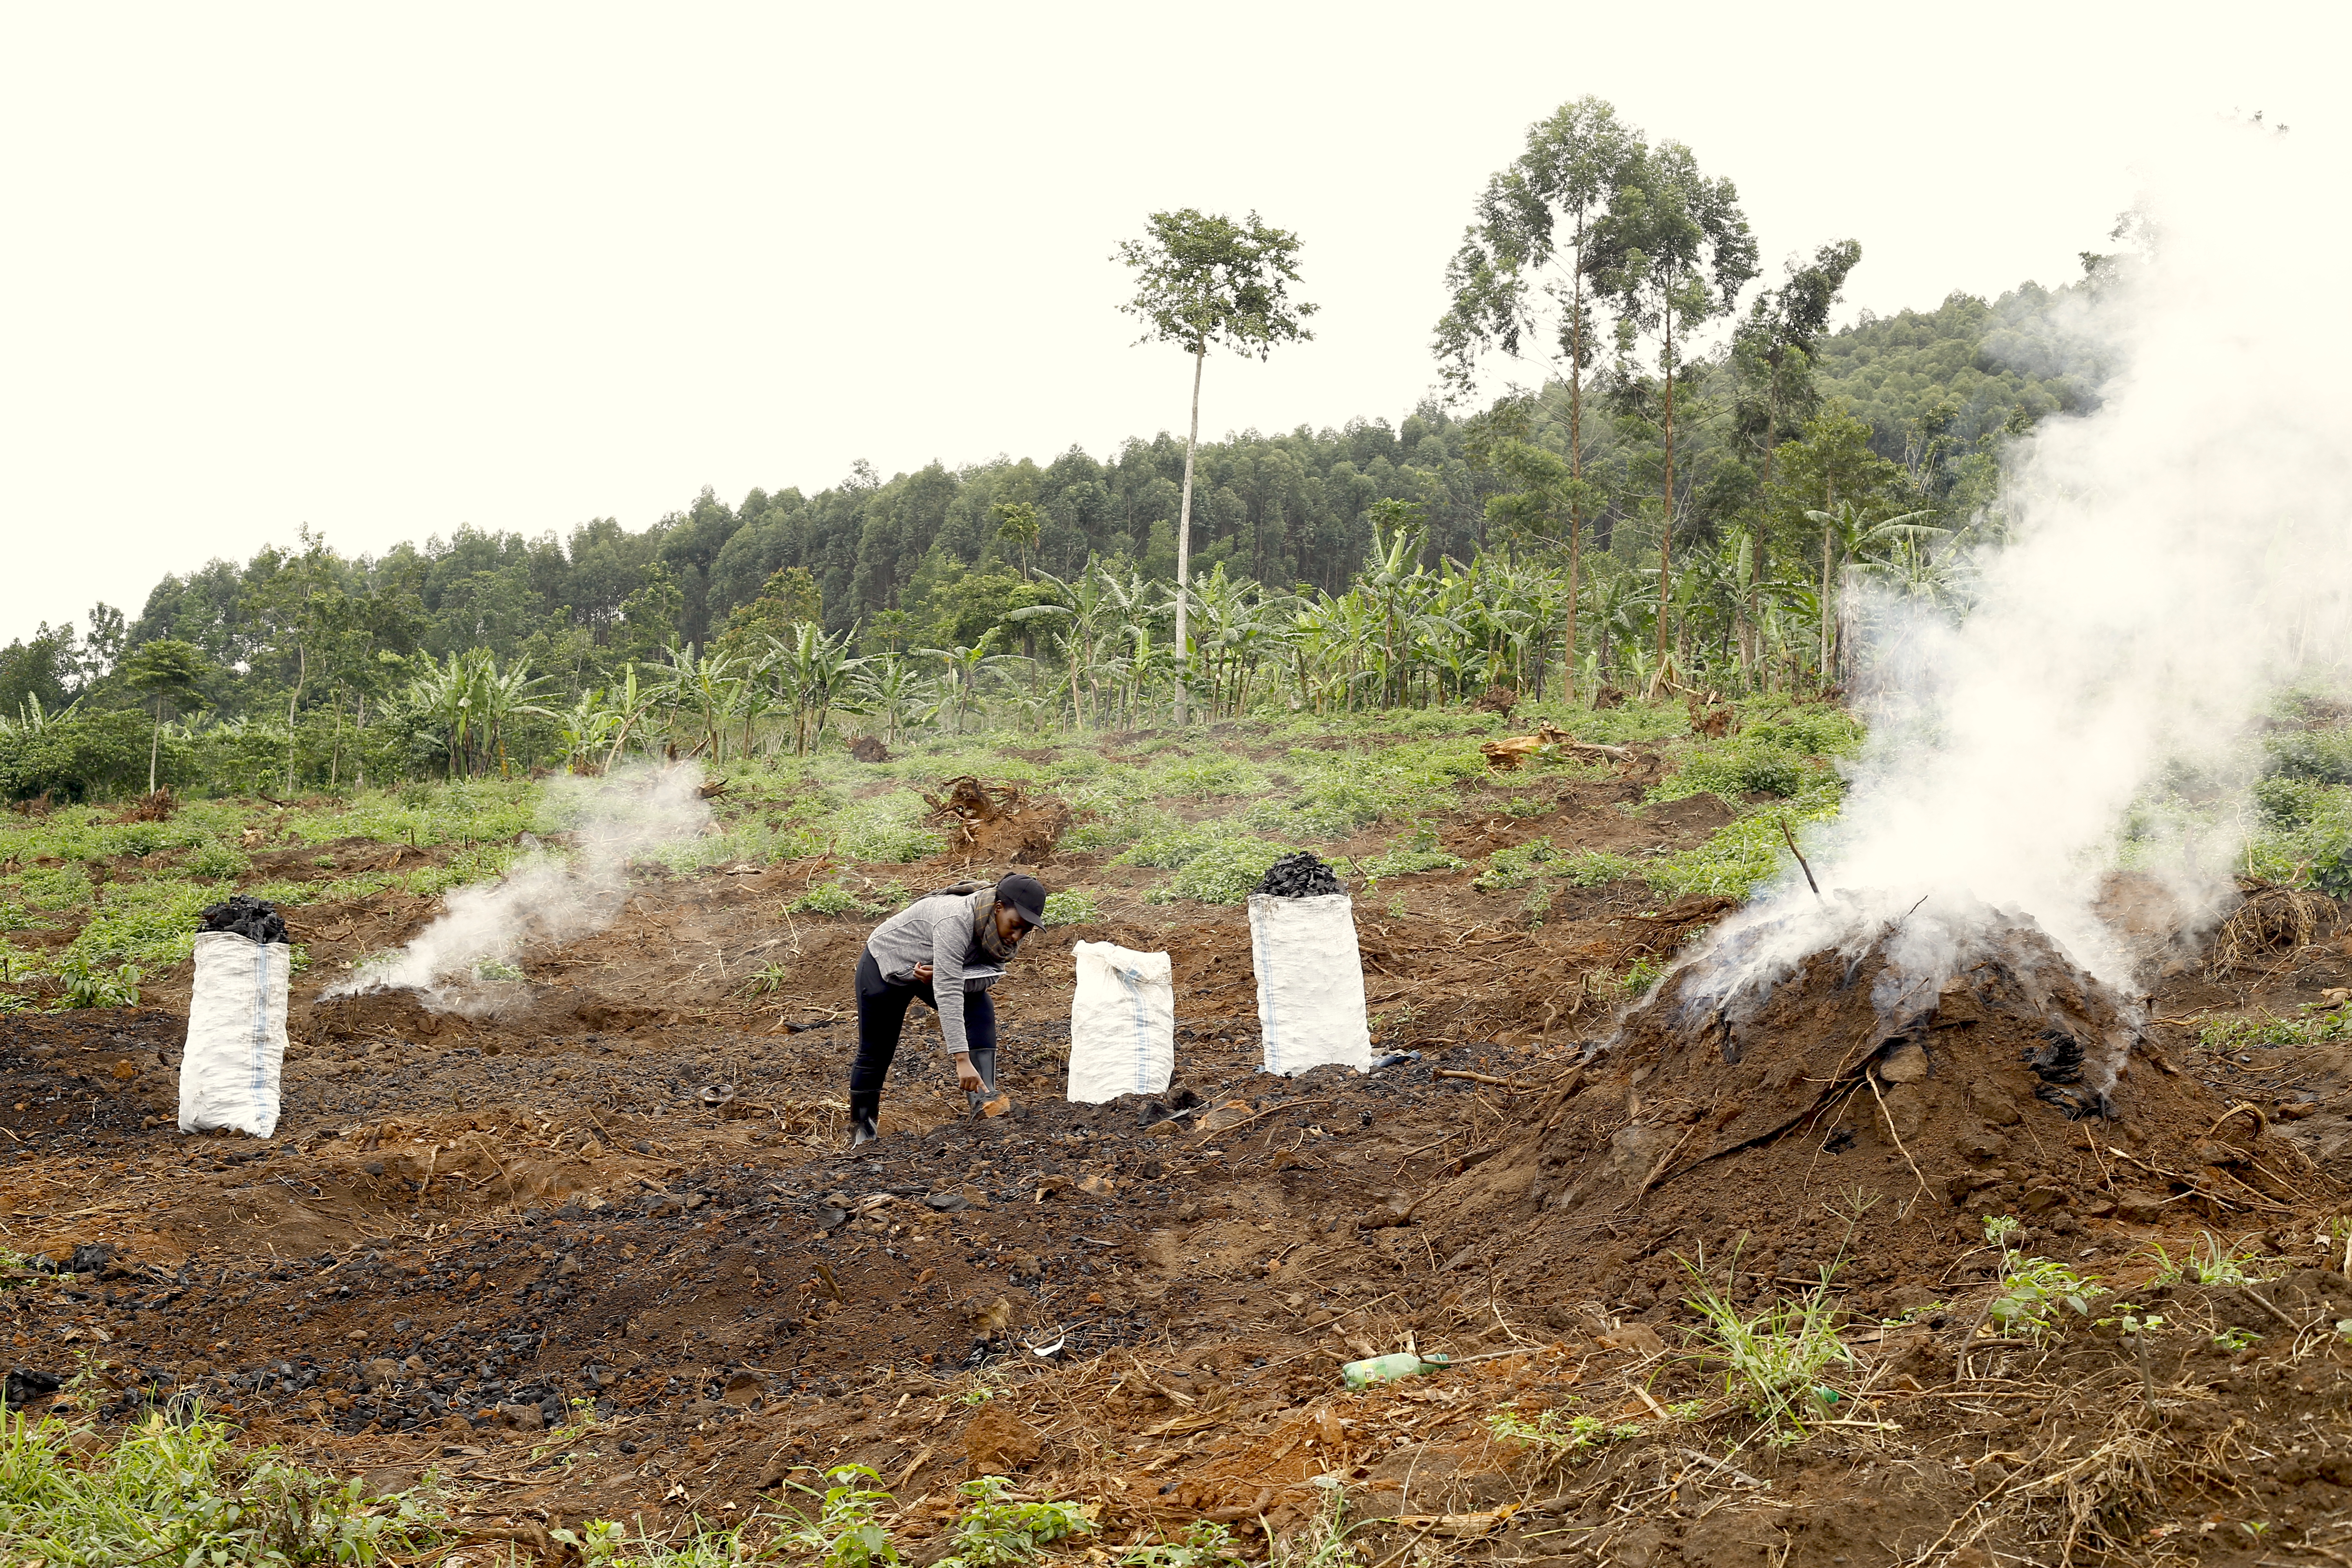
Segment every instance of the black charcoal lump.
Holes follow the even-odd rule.
[[[273,904],[244,895],[236,895],[226,901],[206,907],[201,913],[199,931],[232,931],[256,942],[269,943],[288,942],[288,928]]]
[[[1338,894],[1344,890],[1334,871],[1311,852],[1302,850],[1277,859],[1267,871],[1256,889],[1259,893],[1282,898],[1302,898]]]

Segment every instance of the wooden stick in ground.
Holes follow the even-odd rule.
[[[1925,1178],[1905,1147],[1875,1081],[1874,1075],[1865,1067],[1863,1075],[1864,1081],[1869,1085],[1895,1146],[1918,1182],[1920,1194],[1924,1197],[1932,1195]]]
[[[1823,898],[1808,863],[1797,845],[1788,820],[1785,816],[1779,819],[1784,837],[1817,900]]]

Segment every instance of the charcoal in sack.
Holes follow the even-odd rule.
[[[1341,894],[1344,889],[1333,869],[1310,851],[1301,850],[1276,860],[1265,875],[1255,892],[1271,897],[1296,899]]]
[[[287,926],[273,903],[239,894],[225,901],[206,907],[200,915],[199,932],[232,932],[259,943],[284,942],[289,940]]]

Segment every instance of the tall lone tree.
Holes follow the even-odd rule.
[[[1687,145],[1669,141],[1646,150],[1628,174],[1596,236],[1594,271],[1617,308],[1620,357],[1630,362],[1636,333],[1656,333],[1663,385],[1664,474],[1657,610],[1658,661],[1652,683],[1653,696],[1669,679],[1673,536],[1675,515],[1675,382],[1693,331],[1734,308],[1738,290],[1758,274],[1757,247],[1729,179],[1704,176]]]
[[[143,644],[121,663],[120,673],[127,685],[154,704],[155,722],[152,742],[148,795],[156,792],[161,729],[166,705],[185,712],[201,703],[204,679],[213,668],[202,649],[183,639],[164,638]]]
[[[1497,350],[1514,359],[1535,359],[1547,375],[1566,381],[1570,397],[1567,484],[1555,491],[1568,510],[1570,559],[1565,643],[1570,693],[1574,693],[1581,518],[1591,498],[1582,472],[1581,396],[1595,335],[1587,291],[1598,235],[1617,190],[1640,157],[1643,138],[1604,100],[1586,95],[1529,128],[1524,152],[1489,180],[1444,279],[1453,302],[1437,325],[1434,346],[1444,384],[1457,396],[1471,393],[1481,357]]]
[[[1243,223],[1188,208],[1150,215],[1146,237],[1122,242],[1114,258],[1137,271],[1137,293],[1120,309],[1146,324],[1140,342],[1175,342],[1195,357],[1195,373],[1177,532],[1176,653],[1189,669],[1189,529],[1199,425],[1200,393],[1206,354],[1213,343],[1265,360],[1277,342],[1312,341],[1303,323],[1318,307],[1289,299],[1288,288],[1300,280],[1295,261],[1301,243],[1295,233],[1265,226],[1253,211]],[[1175,721],[1181,726],[1186,720],[1186,686],[1180,671],[1175,698]]]

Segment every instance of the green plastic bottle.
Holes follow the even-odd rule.
[[[1422,1356],[1408,1352],[1392,1353],[1346,1363],[1341,1368],[1342,1378],[1348,1387],[1355,1389],[1442,1369],[1447,1364],[1448,1358],[1443,1355]]]

